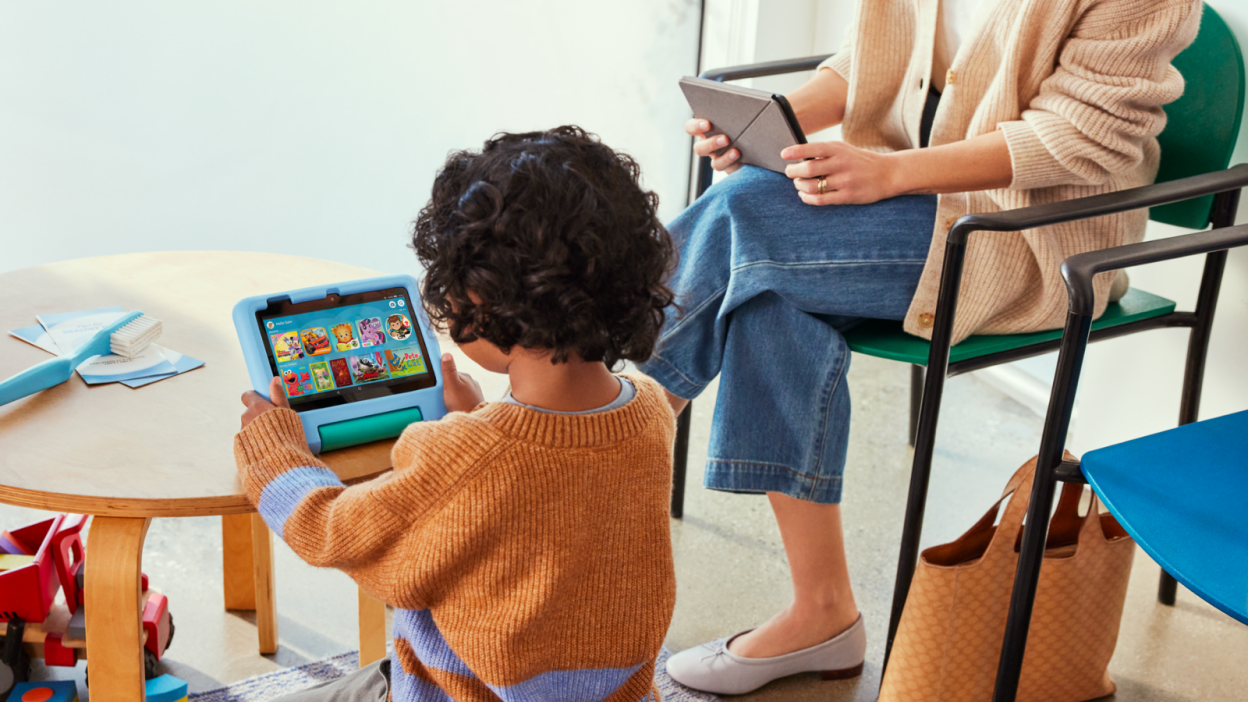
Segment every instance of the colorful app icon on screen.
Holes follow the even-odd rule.
[[[411,346],[388,350],[384,352],[388,369],[392,376],[396,377],[426,372],[426,366],[418,346]]]
[[[316,363],[310,364],[309,368],[311,372],[313,383],[317,392],[321,392],[333,389],[334,385],[332,374],[330,370],[328,362],[323,361]]]
[[[360,320],[357,324],[361,343],[363,347],[375,346],[384,344],[386,340],[384,335],[381,330],[381,322],[379,318],[374,317]]]
[[[371,382],[389,378],[390,374],[381,353],[376,352],[347,357],[354,378],[357,383]]]
[[[293,397],[315,392],[314,387],[310,381],[310,376],[304,365],[296,368],[288,368],[281,371],[282,380],[288,397]]]
[[[329,365],[335,385],[340,388],[352,385],[353,382],[346,358],[329,359]]]
[[[346,351],[360,348],[360,344],[359,340],[355,338],[353,326],[348,323],[343,323],[331,327],[336,340],[336,351]]]
[[[387,317],[387,333],[394,339],[400,341],[408,339],[411,335],[411,323],[407,316],[403,314],[392,314]]]
[[[271,335],[272,347],[274,355],[278,363],[282,363],[303,358],[304,354],[299,341],[297,333],[292,331]]]
[[[327,354],[332,352],[329,339],[325,329],[322,327],[316,327],[303,330],[300,334],[302,345],[305,351],[309,356],[313,356]]]

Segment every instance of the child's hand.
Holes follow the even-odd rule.
[[[246,408],[241,417],[241,428],[245,429],[249,424],[266,411],[277,407],[290,408],[289,402],[284,393],[281,380],[275,376],[271,382],[269,388],[270,399],[267,400],[255,391],[248,391],[242,395],[241,399]]]
[[[458,372],[452,354],[444,353],[441,361],[444,385],[444,400],[448,411],[467,411],[471,410],[484,401],[483,394],[477,382],[468,374]]]

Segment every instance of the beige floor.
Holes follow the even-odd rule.
[[[257,656],[255,630],[248,615],[222,611],[219,520],[212,518],[154,521],[145,549],[145,571],[169,596],[179,632],[167,658],[167,670],[189,681],[194,692],[210,689],[256,674],[292,666],[355,648],[355,592],[352,583],[340,573],[309,568],[279,542],[277,556],[280,648],[276,656]],[[865,675],[850,682],[821,682],[812,674],[778,681],[741,700],[841,701],[875,699],[911,452],[905,442],[908,369],[897,364],[857,356],[851,371],[854,419],[846,478],[844,508],[849,556],[858,603],[868,624],[869,650]],[[667,643],[673,651],[750,627],[785,605],[789,597],[787,567],[776,528],[763,498],[710,492],[699,487],[713,400],[713,388],[696,404],[690,481],[685,520],[673,523],[679,598]],[[1248,630],[1183,590],[1174,609],[1155,604],[1157,568],[1142,552],[1137,555],[1118,650],[1110,669],[1119,685],[1118,700],[1177,701],[1243,699],[1248,688]],[[925,545],[951,540],[972,523],[996,497],[1011,471],[1037,450],[1040,419],[973,377],[960,377],[948,382],[928,512]],[[0,505],[0,526],[7,529],[38,517],[39,512]],[[77,670],[36,668],[36,677],[83,678],[83,664]],[[501,392],[502,384],[496,379],[486,383],[489,392]]]

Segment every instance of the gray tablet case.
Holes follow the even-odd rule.
[[[738,149],[741,155],[740,162],[783,173],[786,166],[799,160],[786,161],[780,157],[780,151],[789,146],[806,143],[805,137],[785,98],[765,91],[722,83],[701,78],[685,77],[680,80],[680,86],[696,118],[709,120],[712,127],[707,136],[726,134],[730,140],[730,146]]]

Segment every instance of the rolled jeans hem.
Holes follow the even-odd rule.
[[[782,465],[711,458],[706,462],[703,485],[708,489],[745,494],[754,494],[774,492],[805,501],[821,504],[840,504],[842,496],[842,479],[840,475],[825,477],[812,476]]]
[[[687,378],[674,364],[655,353],[650,359],[636,366],[638,370],[652,378],[672,394],[687,400],[695,399],[706,388],[706,384],[697,384]]]

